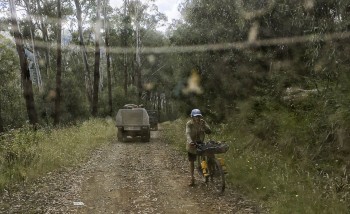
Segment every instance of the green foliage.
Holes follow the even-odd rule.
[[[258,98],[250,102],[245,102],[238,106],[242,111],[229,123],[234,125],[229,125],[224,133],[233,139],[237,139],[236,151],[232,154],[235,159],[234,171],[243,173],[244,169],[239,167],[245,166],[242,162],[255,160],[252,167],[256,167],[251,176],[253,180],[247,177],[247,172],[242,175],[234,175],[233,181],[240,186],[243,181],[243,189],[248,189],[253,194],[262,193],[261,188],[268,189],[274,189],[282,187],[283,192],[278,191],[271,194],[280,199],[275,202],[268,200],[267,206],[271,206],[274,213],[283,213],[289,210],[298,210],[302,213],[334,213],[337,209],[339,213],[346,213],[347,205],[350,199],[347,195],[349,191],[349,184],[347,170],[347,165],[349,148],[344,143],[345,138],[344,131],[348,128],[346,116],[347,112],[339,111],[334,112],[334,104],[330,104],[329,99],[333,98],[334,91],[329,96],[319,97],[310,97],[297,105],[283,107],[280,102]],[[262,185],[255,185],[257,189],[251,188],[252,183],[255,184],[254,176],[258,176]],[[294,204],[299,200],[306,203],[300,203]],[[277,169],[276,173],[270,169]],[[259,198],[268,197],[259,195]],[[276,185],[271,187],[271,182]],[[246,138],[251,135],[251,139]],[[293,194],[298,196],[293,198]],[[336,94],[340,94],[339,90]]]
[[[347,69],[350,63],[346,54],[349,50],[348,40],[314,41],[297,44],[282,44],[249,48],[239,51],[210,51],[178,57],[181,77],[186,77],[192,68],[198,69],[202,80],[201,87],[205,89],[203,94],[194,96],[181,97],[185,106],[189,108],[198,107],[206,111],[213,121],[226,123],[220,130],[220,138],[236,139],[234,149],[230,150],[233,166],[232,183],[260,199],[267,200],[266,204],[273,213],[287,213],[294,209],[297,213],[345,213],[349,202],[349,143],[349,110],[349,79]],[[174,44],[214,44],[220,41],[231,42],[246,41],[254,23],[258,24],[257,39],[268,39],[309,35],[313,34],[315,38],[331,33],[348,29],[348,18],[338,18],[345,16],[348,6],[345,1],[319,1],[311,5],[281,1],[276,1],[270,10],[265,3],[253,1],[245,2],[243,7],[238,7],[238,3],[230,2],[186,1],[183,10],[185,17],[185,23],[178,22],[170,40]],[[245,12],[264,9],[264,13],[251,19],[244,17]],[[235,31],[227,36],[222,30]],[[300,92],[290,93],[296,88]],[[230,23],[225,20],[236,20]]]
[[[156,11],[150,15],[146,9],[154,9],[144,4],[138,5],[141,13],[137,14],[135,9],[136,3],[130,4],[125,16],[121,8],[115,15],[109,10],[111,32],[110,43],[112,47],[126,46],[135,49],[134,23],[140,23],[140,37],[144,46],[159,46],[170,43],[169,46],[221,44],[251,41],[253,45],[245,48],[167,54],[142,54],[143,98],[147,106],[157,106],[155,97],[162,93],[163,119],[175,119],[180,115],[187,116],[192,108],[200,108],[212,123],[218,124],[216,138],[232,140],[232,148],[226,156],[231,172],[229,176],[231,183],[264,202],[273,213],[287,213],[293,210],[298,213],[326,213],[343,212],[349,202],[349,178],[350,132],[350,78],[348,70],[350,63],[348,55],[350,48],[348,39],[322,40],[322,36],[336,32],[349,31],[349,5],[348,1],[328,0],[298,2],[282,0],[278,1],[237,1],[185,0],[181,7],[184,20],[175,22],[168,33],[169,41],[154,29],[165,17]],[[84,82],[84,68],[79,50],[65,49],[64,72],[62,78],[62,122],[67,123],[88,118],[90,113]],[[19,82],[18,64],[13,44],[8,41],[1,44],[0,50],[12,49],[13,51],[0,51],[1,74],[5,74],[0,81],[0,113],[6,126],[18,126],[24,123],[26,117]],[[112,87],[114,114],[124,103],[138,103],[137,78],[133,53],[121,54],[112,52]],[[8,155],[3,156],[2,163],[15,170],[9,173],[18,180],[27,180],[26,163],[38,163],[36,149],[45,144],[38,140],[39,133],[18,138],[17,142],[24,142],[27,137],[29,142],[39,142],[37,147],[28,147],[23,143],[11,144]],[[36,101],[43,123],[50,124],[53,110],[53,99],[55,62],[55,52],[53,48],[50,56],[52,60],[43,91],[36,90]],[[180,118],[173,123],[165,123],[165,139],[184,150],[184,142],[180,140],[183,135],[185,120]],[[104,72],[101,77],[99,108],[100,116],[109,115],[108,99]],[[88,21],[94,21],[96,4],[92,2],[83,2],[83,11]],[[44,2],[42,14],[44,19],[55,16],[54,3]],[[191,86],[191,75],[194,71],[199,76],[197,84],[200,92],[183,93]],[[93,28],[84,29],[85,44],[93,44]],[[284,42],[255,46],[254,41],[265,40],[275,42],[274,38],[285,38]],[[55,24],[48,21],[50,41],[55,41]],[[291,37],[313,35],[309,42],[296,42]],[[92,70],[93,48],[87,47],[89,65]],[[11,161],[12,155],[21,164],[16,168]],[[126,97],[123,86],[126,80],[128,88]],[[79,42],[73,29],[73,42]],[[107,66],[101,62],[101,72]],[[127,76],[124,80],[124,68],[127,68]],[[295,88],[300,92],[291,94]]]
[[[14,43],[4,37],[0,33],[0,71],[1,75],[0,82],[0,117],[2,120],[2,124],[5,130],[12,127],[17,127],[21,125],[25,122],[26,118],[25,113],[25,108],[24,101],[22,97],[20,75],[19,60],[17,55],[15,51],[15,47]]]
[[[185,130],[185,125],[187,121],[183,118],[179,119],[178,119],[172,122],[168,122],[162,123],[162,129],[165,131],[162,131],[162,135],[160,136],[162,139],[162,140],[174,145],[177,149],[185,152],[186,150],[185,146],[186,141],[185,138],[179,136],[184,136]]]
[[[85,89],[83,82],[81,81],[83,74],[78,72],[74,69],[73,69],[66,72],[65,79],[62,83],[62,100],[63,98],[61,119],[63,123],[67,123],[71,121],[82,120],[89,118],[90,114],[90,108]]]
[[[20,181],[24,181],[26,178],[26,167],[29,167],[35,160],[37,155],[37,151],[34,147],[38,144],[38,138],[41,136],[37,136],[35,132],[31,131],[31,129],[29,126],[22,129],[12,130],[1,137],[1,147],[0,151],[1,157],[0,165],[2,170],[1,183],[1,190],[5,183],[7,183],[6,180]],[[31,142],[31,146],[28,146],[28,142]]]
[[[111,141],[115,137],[116,131],[113,120],[90,120],[76,125],[58,129],[43,128],[34,132],[29,126],[23,128],[10,131],[0,136],[0,169],[2,173],[0,175],[0,189],[9,188],[13,185],[19,182],[27,182],[44,175],[48,172],[55,170],[59,170],[65,167],[71,167],[79,164],[86,160],[94,149],[103,145]]]
[[[250,130],[251,122],[243,123],[243,111],[231,118],[229,122],[215,127],[214,135],[209,138],[216,140],[224,140],[228,142],[230,146],[230,150],[222,156],[224,159],[229,172],[227,176],[228,185],[243,192],[250,197],[259,201],[268,212],[273,213],[348,213],[349,196],[348,198],[349,187],[348,182],[342,173],[338,173],[334,168],[334,164],[332,171],[325,171],[326,166],[312,160],[307,152],[298,157],[293,156],[294,150],[303,148],[309,151],[306,145],[296,141],[303,140],[303,135],[309,138],[305,131],[300,133],[305,126],[302,121],[291,112],[281,110],[273,116],[280,127],[281,128],[274,130],[280,134],[275,137],[275,143],[271,143],[269,138],[260,139],[256,137],[255,133]],[[166,141],[171,143],[177,148],[185,153],[185,139],[184,135],[185,119],[180,119],[170,123],[162,123],[163,130],[162,135]],[[271,109],[272,104],[265,102],[265,106],[264,110],[258,110],[266,113],[266,109]],[[288,141],[288,138],[299,138],[291,142],[286,142],[282,144],[284,140]],[[259,124],[256,125],[266,126],[266,124]],[[255,110],[245,110],[250,112]],[[288,155],[289,150],[292,154]],[[248,106],[243,104],[239,106]]]

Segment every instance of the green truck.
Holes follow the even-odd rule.
[[[140,137],[142,142],[149,142],[150,140],[150,118],[145,108],[135,107],[133,108],[127,108],[119,109],[119,110],[116,116],[116,127],[118,128],[118,132],[117,134],[118,140],[123,142],[127,141],[128,136],[129,137],[133,138]]]

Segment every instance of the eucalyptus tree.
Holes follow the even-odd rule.
[[[110,59],[110,45],[109,41],[110,33],[110,17],[108,12],[112,8],[108,7],[108,2],[109,1],[105,0],[103,2],[103,11],[104,21],[105,43],[106,57],[107,75],[108,95],[108,99],[109,111],[109,115],[112,116],[113,109],[112,90],[112,83]]]
[[[61,87],[62,63],[62,49],[61,45],[62,37],[62,17],[61,4],[61,0],[57,0],[57,59],[56,64],[57,62],[56,83],[56,91],[55,100],[54,121],[54,125],[58,125],[60,121],[61,107]]]
[[[172,79],[173,75],[172,76],[171,66],[172,62],[171,59],[171,55],[166,54],[150,53],[143,53],[142,57],[143,89],[142,98],[144,103],[148,108],[153,109],[161,110],[161,102],[165,100],[165,94],[169,95],[173,85],[174,85],[175,79]],[[163,32],[160,32],[156,30],[152,30],[151,28],[147,28],[141,32],[143,44],[146,47],[159,47],[167,45],[168,41]]]
[[[101,32],[100,34],[101,25],[100,12],[101,0],[97,0],[96,16],[95,31],[95,54],[94,73],[93,93],[92,108],[92,114],[93,116],[97,116],[98,110],[98,100],[99,90],[100,70],[100,39]]]
[[[128,8],[129,8],[129,0],[124,0],[123,7],[123,12],[122,19],[123,27],[121,36],[122,38],[122,47],[124,47],[126,49],[128,46],[128,38],[130,37],[131,27],[130,28],[131,23],[130,16]],[[128,56],[125,50],[124,52],[123,66],[124,68],[124,86],[123,84],[124,91],[124,95],[127,96],[128,92]]]
[[[37,9],[37,13],[40,21],[39,20],[40,23],[38,27],[38,29],[40,29],[42,33],[42,38],[44,43],[45,43],[44,47],[41,47],[41,49],[44,49],[45,57],[45,64],[44,68],[47,79],[49,77],[50,57],[50,43],[49,32],[48,27],[49,29],[49,23],[47,18],[44,18],[49,16],[46,14],[51,10],[44,10],[46,9],[48,4],[47,1],[44,1],[36,0]],[[43,7],[42,5],[43,3]]]
[[[30,78],[30,74],[28,66],[27,60],[24,53],[25,53],[22,35],[19,30],[19,28],[17,20],[17,15],[16,6],[14,0],[10,0],[9,2],[11,18],[10,18],[12,26],[11,25],[11,30],[14,36],[16,45],[17,52],[19,56],[20,65],[21,69],[21,77],[23,88],[23,95],[26,102],[26,107],[29,120],[29,121],[32,125],[36,125],[38,123],[38,119],[36,110],[35,106],[33,89],[32,84],[32,82]]]
[[[142,72],[143,66],[141,56],[142,58],[143,37],[149,33],[155,31],[157,26],[163,21],[167,19],[163,14],[159,12],[157,7],[152,4],[143,4],[140,0],[129,1],[129,14],[133,24],[134,36],[134,40],[133,45],[135,49],[135,70],[134,70],[136,78],[137,95],[137,99],[139,103],[141,103],[141,99],[143,91],[144,91],[143,87]]]
[[[40,91],[42,91],[42,84],[41,72],[38,64],[37,53],[36,48],[37,50],[35,39],[35,30],[36,32],[35,26],[33,14],[34,16],[37,10],[35,6],[37,5],[35,4],[30,4],[32,3],[28,0],[24,0],[24,2],[27,14],[29,24],[30,38],[32,47],[33,61],[35,62],[33,62],[35,70],[36,78],[36,83],[39,88]]]
[[[18,56],[16,52],[15,45],[10,39],[6,38],[0,34],[0,71],[1,75],[0,82],[0,132],[8,129],[6,128],[18,127],[22,125],[26,119],[25,109],[23,109],[24,106],[23,97],[21,97],[21,82],[20,73],[17,71],[20,70]]]
[[[4,126],[2,116],[2,98],[0,94],[0,132],[1,134],[4,130]]]
[[[87,51],[85,46],[83,33],[82,12],[81,5],[79,0],[74,0],[76,8],[76,15],[78,23],[79,43],[81,49],[83,60],[85,72],[85,84],[88,101],[89,101],[90,105],[92,105],[92,89],[91,76],[88,61]]]
[[[34,24],[35,29],[34,30],[35,41],[39,44],[37,46],[39,66],[44,71],[42,78],[44,82],[49,81],[50,82],[53,77],[54,66],[51,61],[55,60],[52,51],[52,43],[54,43],[56,38],[54,33],[56,26],[56,8],[57,6],[56,1],[38,0],[24,0],[24,2],[28,12],[30,12],[33,18],[28,20]],[[44,60],[40,59],[43,54],[44,56]]]

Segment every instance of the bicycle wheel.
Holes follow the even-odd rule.
[[[219,161],[215,158],[213,158],[212,160],[211,158],[209,165],[209,169],[210,179],[215,189],[219,192],[224,192],[225,188],[225,175],[221,165]]]

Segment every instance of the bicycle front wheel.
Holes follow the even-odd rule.
[[[223,193],[225,189],[225,174],[220,163],[220,161],[215,158],[212,162],[210,168],[209,167],[210,173],[210,178],[216,191]]]

